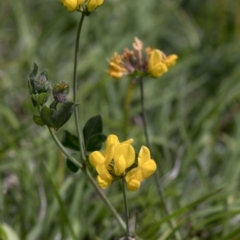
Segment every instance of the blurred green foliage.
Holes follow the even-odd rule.
[[[80,51],[78,71],[79,85],[79,103],[82,122],[98,114],[102,115],[105,134],[115,133],[123,141],[123,108],[129,80],[125,79],[120,81],[112,80],[105,72],[107,65],[106,59],[111,57],[116,50],[120,52],[126,47],[130,47],[135,36],[139,37],[145,45],[161,49],[168,54],[174,53],[179,56],[179,61],[169,72],[159,79],[144,79],[145,95],[150,137],[154,158],[157,162],[166,201],[170,213],[183,239],[229,239],[234,240],[240,239],[239,221],[240,207],[239,195],[240,153],[240,44],[240,1],[215,0],[211,1],[163,0],[134,1],[106,0],[104,5],[85,19],[80,45]],[[34,124],[32,118],[36,112],[32,106],[27,87],[27,79],[35,61],[41,70],[48,68],[51,82],[66,81],[71,87],[72,79],[74,46],[77,24],[80,17],[79,12],[68,13],[58,0],[23,0],[13,1],[1,0],[0,5],[0,155],[0,184],[1,188],[0,207],[0,221],[8,224],[17,234],[20,239],[32,240],[37,239],[70,239],[73,231],[77,239],[113,239],[124,235],[113,217],[81,173],[71,173],[66,167],[65,159],[52,140],[47,130]],[[162,205],[152,179],[148,179],[138,193],[128,193],[131,227],[141,239],[153,240],[158,239],[173,239],[173,232],[168,227]],[[127,137],[133,138],[135,147],[138,148],[145,143],[140,119],[139,90],[137,86],[134,93],[129,114],[131,121]],[[116,182],[105,192],[119,213],[123,214],[121,187]],[[73,118],[64,127],[74,133],[75,129]],[[61,139],[63,130],[58,133]]]

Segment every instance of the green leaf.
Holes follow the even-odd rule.
[[[70,118],[73,112],[75,105],[73,102],[65,102],[67,103],[63,103],[59,109],[57,113],[56,120],[56,125],[55,125],[57,129],[58,129],[66,123]]]
[[[41,108],[40,116],[42,120],[46,125],[55,129],[57,128],[56,126],[57,114],[56,110],[48,108],[47,106],[43,106],[42,110]]]
[[[1,224],[0,225],[0,239],[3,240],[19,240],[19,236],[18,238],[17,234],[11,226],[5,223]]]
[[[36,99],[34,94],[33,93],[31,98],[33,106],[36,107],[37,105]]]
[[[189,204],[181,208],[180,208],[174,212],[170,214],[166,217],[165,217],[159,221],[159,226],[165,222],[169,221],[170,220],[175,217],[179,216],[189,211],[194,208],[200,204],[213,196],[219,192],[222,191],[223,188],[222,187],[215,190],[210,193],[203,196]]]
[[[68,159],[67,158],[66,164],[69,170],[75,173],[78,172],[79,168],[72,162]]]
[[[73,135],[69,132],[65,130],[63,136],[62,142],[63,146],[64,146],[71,149],[79,151],[80,150],[79,148],[78,137],[74,135]]]
[[[36,77],[38,71],[38,67],[36,63],[33,63],[33,69],[29,76],[30,79],[34,78],[33,79]]]
[[[89,140],[87,145],[86,146],[86,150],[89,151],[97,151],[101,149],[102,145],[102,143],[106,141],[107,137],[107,136],[101,133],[97,134],[96,134],[92,136]]]
[[[29,78],[28,83],[29,94],[32,94],[33,90],[31,78],[30,80]]]
[[[96,134],[101,133],[102,133],[102,119],[100,114],[89,119],[86,123],[83,129],[83,133],[85,145],[87,146],[89,142],[91,137]]]
[[[39,105],[43,106],[47,101],[49,97],[49,93],[45,92],[41,93],[38,95],[38,101]]]
[[[2,226],[0,224],[0,239],[3,240],[8,240],[7,234],[6,233]]]
[[[45,124],[41,118],[42,117],[34,115],[33,117],[33,121],[38,125],[40,126],[44,126]]]
[[[58,103],[54,100],[50,105],[49,107],[52,109],[56,109],[55,110],[57,109],[57,105]]]
[[[226,240],[235,239],[239,239],[240,237],[240,228],[238,228],[233,231],[229,233],[219,240]]]
[[[47,69],[43,70],[40,74],[40,76],[44,76],[46,79],[47,81],[48,79],[48,70]]]

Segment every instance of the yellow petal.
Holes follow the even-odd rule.
[[[143,179],[142,172],[140,168],[138,167],[136,168],[134,168],[129,171],[125,177],[126,182],[132,181],[130,180],[132,179],[139,179],[137,180],[142,181]]]
[[[159,77],[166,72],[167,72],[168,69],[166,64],[163,61],[163,53],[160,51],[156,49],[155,49],[151,52],[148,66],[148,70],[150,74],[154,77]]]
[[[69,12],[76,10],[78,6],[78,1],[76,0],[61,0],[62,4],[66,7]]]
[[[139,152],[138,159],[138,166],[141,166],[145,162],[150,159],[151,159],[150,152],[148,148],[144,146],[142,146]]]
[[[157,168],[155,161],[151,160],[146,161],[141,167],[140,167],[142,171],[143,180],[144,179],[146,179],[147,178],[155,172]]]
[[[128,140],[121,142],[121,144],[126,144],[124,143],[131,144],[132,144],[133,140],[134,139],[128,139]]]
[[[134,149],[130,144],[126,143],[121,143],[121,144],[115,147],[114,160],[116,160],[121,156],[123,156],[126,162],[126,168],[130,167],[134,162],[135,158],[135,153]]]
[[[124,172],[126,168],[126,162],[122,154],[118,159],[114,161],[114,171],[117,176],[120,176],[123,172],[124,174]]]
[[[112,177],[108,171],[105,165],[104,164],[100,164],[96,166],[96,170],[101,178],[102,179],[109,182],[110,181],[112,181]]]
[[[131,181],[127,182],[127,186],[128,190],[133,191],[137,191],[139,189],[141,182],[139,180],[135,179],[131,179]]]
[[[117,136],[112,134],[108,136],[106,142],[106,147],[107,147],[113,144],[113,145],[117,145],[120,144],[120,143]]]
[[[103,4],[104,0],[88,0],[87,7],[89,12],[91,12],[99,6]]]
[[[113,181],[107,181],[103,180],[100,176],[97,176],[97,181],[100,188],[104,189],[108,187],[112,182]]]
[[[89,156],[89,160],[91,164],[95,169],[97,165],[104,163],[105,159],[101,152],[97,151],[92,152]]]
[[[169,67],[170,67],[176,64],[176,59],[177,61],[178,56],[174,54],[167,56],[166,60],[164,61],[168,68]]]
[[[113,145],[108,145],[108,146],[105,150],[103,155],[105,158],[105,162],[104,162],[106,166],[109,165],[113,158],[114,154],[114,150],[115,146],[112,144]]]

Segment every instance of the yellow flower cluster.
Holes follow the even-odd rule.
[[[79,11],[84,12],[86,7],[88,12],[91,12],[101,5],[103,4],[104,0],[60,0],[62,4],[66,7],[69,12],[76,11],[76,10]]]
[[[132,191],[136,191],[140,186],[141,182],[146,179],[156,171],[156,165],[155,161],[151,159],[149,148],[142,146],[140,151],[138,155],[138,166],[131,169],[132,165],[134,164],[136,155],[134,149],[131,144],[132,144],[133,140],[131,139],[120,143],[116,135],[109,135],[106,142],[106,148],[103,154],[101,152],[97,151],[92,152],[89,156],[89,160],[91,164],[96,170],[98,174],[97,179],[99,186],[104,189],[111,185],[113,181],[119,178],[124,177],[127,184],[127,188]]]
[[[155,78],[159,77],[163,74],[168,71],[169,67],[174,66],[178,57],[174,54],[167,56],[161,51],[157,49],[147,48],[143,51],[143,43],[136,37],[133,43],[133,50],[125,49],[122,55],[120,55],[117,53],[114,54],[114,57],[108,60],[109,68],[106,72],[115,79],[119,79],[126,75],[134,75],[134,74],[143,76],[145,75],[149,75]]]

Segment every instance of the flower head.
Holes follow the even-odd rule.
[[[54,85],[52,93],[53,93],[54,100],[58,103],[65,103],[67,101],[67,97],[66,99],[68,93],[69,87],[69,85],[64,82],[59,83]]]
[[[128,189],[134,191],[138,189],[140,185],[141,181],[149,177],[156,169],[156,165],[154,161],[150,159],[150,153],[147,147],[143,147],[141,148],[138,159],[138,167],[130,170],[135,161],[135,153],[134,149],[131,145],[133,141],[132,139],[125,141],[120,143],[116,135],[109,135],[106,142],[106,148],[103,154],[101,152],[97,151],[92,152],[89,156],[89,160],[91,164],[96,170],[98,174],[97,181],[99,186],[104,189],[108,187],[114,181],[120,178],[124,177],[127,183]]]
[[[126,168],[130,167],[133,163],[135,159],[135,153],[133,148],[130,143],[134,140],[130,139],[121,143],[120,143],[116,135],[109,135],[106,142],[106,148],[103,154],[101,152],[97,151],[92,152],[89,156],[89,160],[91,164],[96,170],[98,174],[97,180],[100,187],[105,188],[109,186],[116,177],[121,176],[125,172]]]
[[[133,50],[125,49],[122,55],[120,55],[117,53],[114,54],[114,57],[108,60],[109,68],[106,72],[115,79],[119,79],[126,75],[142,76],[149,75],[155,78],[159,77],[163,74],[168,71],[168,68],[172,66],[176,63],[177,57],[175,54],[167,56],[161,51],[157,49],[153,49],[148,47],[143,52],[143,43],[136,37],[133,44]]]
[[[76,11],[78,11],[86,13],[87,15],[97,8],[103,4],[104,0],[60,0],[62,4],[66,7],[69,12]]]

